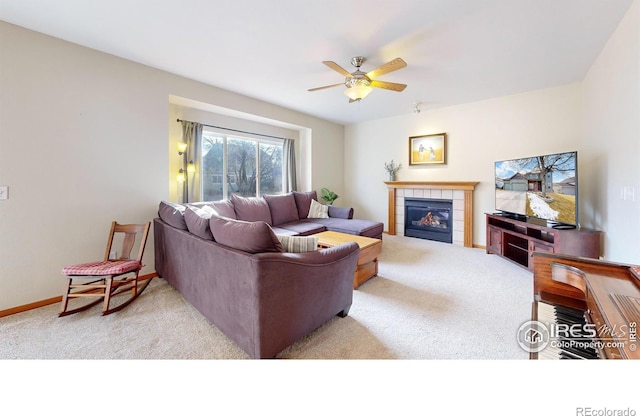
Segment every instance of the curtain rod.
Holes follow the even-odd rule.
[[[204,126],[214,128],[242,133],[260,136],[265,137],[278,139],[285,140],[285,138],[258,133],[251,132],[239,130],[217,126],[205,124],[200,123]],[[187,121],[189,120],[185,120],[177,119],[177,122]]]

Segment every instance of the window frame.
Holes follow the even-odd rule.
[[[274,138],[255,137],[248,135],[228,134],[215,129],[208,128],[204,128],[202,134],[202,144],[204,144],[204,136],[210,136],[222,139],[222,195],[221,200],[229,199],[230,197],[228,182],[226,179],[226,173],[229,167],[228,162],[228,143],[229,139],[250,141],[255,143],[256,179],[256,193],[255,197],[261,196],[260,171],[261,167],[260,148],[261,144],[280,146],[284,157],[284,139]],[[199,173],[200,177],[200,185],[199,196],[200,200],[204,200],[204,169],[201,168]],[[282,163],[281,172],[281,189],[278,193],[285,193],[285,180],[284,163]],[[203,151],[199,165],[202,167],[205,155]]]

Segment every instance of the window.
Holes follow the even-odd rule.
[[[273,139],[257,139],[229,136],[205,130],[202,137],[202,201],[217,200],[229,198],[234,193],[244,197],[259,196],[263,194],[283,193],[283,140]]]

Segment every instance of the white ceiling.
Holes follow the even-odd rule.
[[[30,29],[271,103],[344,124],[410,113],[418,101],[425,110],[576,82],[581,80],[630,6],[633,0],[327,0],[320,1],[278,0],[0,0],[0,19]],[[344,82],[343,76],[323,65],[321,61],[333,61],[352,73],[350,59],[358,54],[368,58],[362,69],[366,72],[399,56],[409,64],[406,68],[381,76],[380,80],[409,84],[401,93],[376,88],[364,101],[349,104],[342,86],[314,92],[306,91],[310,88]]]

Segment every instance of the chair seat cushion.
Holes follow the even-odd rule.
[[[83,275],[90,276],[115,275],[137,270],[141,265],[137,260],[115,260],[113,261],[105,261],[91,262],[64,267],[62,271],[62,274],[70,276],[74,275],[81,276]]]

